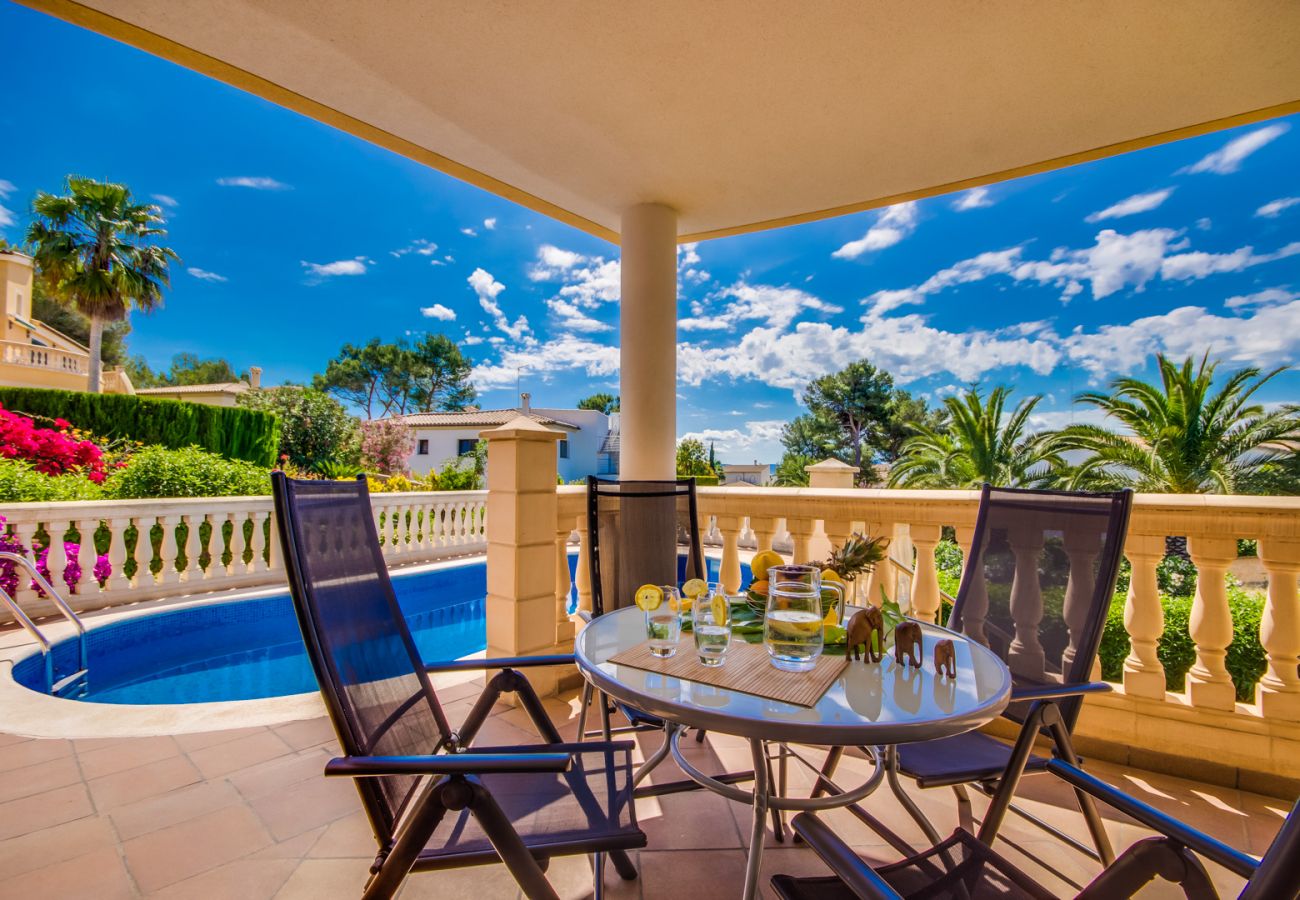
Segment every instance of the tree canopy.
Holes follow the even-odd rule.
[[[405,341],[386,343],[375,337],[363,345],[345,344],[338,355],[328,362],[324,373],[314,377],[313,386],[331,394],[363,411],[366,418],[422,412],[462,410],[478,396],[469,379],[472,365],[454,341],[441,334],[429,334],[413,345]]]
[[[693,438],[686,438],[678,443],[676,450],[676,472],[679,477],[700,476],[713,476],[718,474],[715,466],[711,464],[709,451],[700,440]]]
[[[320,472],[331,464],[357,464],[360,454],[358,423],[337,400],[322,392],[302,386],[287,385],[278,387],[250,390],[239,395],[237,401],[240,406],[274,413],[279,417],[281,425],[279,454],[297,467]]]
[[[193,353],[183,352],[173,356],[170,367],[167,371],[153,371],[143,356],[135,356],[126,361],[125,366],[128,376],[135,387],[142,388],[227,383],[248,379],[248,372],[237,372],[225,358],[202,359]]]
[[[608,414],[620,411],[620,397],[604,392],[599,392],[578,400],[576,408],[581,409],[599,411]]]

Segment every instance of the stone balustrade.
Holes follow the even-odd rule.
[[[1300,751],[1300,498],[1139,494],[1135,498],[1124,551],[1132,569],[1123,618],[1132,645],[1114,694],[1089,697],[1079,726],[1081,735],[1097,741],[1092,753],[1111,757],[1161,763],[1164,756],[1183,759],[1204,777],[1206,765],[1232,771],[1221,779],[1243,784],[1248,775],[1258,788],[1279,787],[1278,779],[1297,779],[1291,762]],[[721,549],[720,578],[729,590],[739,587],[741,548],[763,549],[784,543],[796,561],[821,558],[830,541],[841,542],[852,530],[892,536],[891,554],[902,566],[878,566],[858,596],[876,598],[882,586],[916,617],[934,622],[942,606],[934,555],[944,527],[952,528],[963,555],[970,550],[979,499],[978,491],[731,487],[698,490],[698,511],[707,543]],[[1225,652],[1234,632],[1223,575],[1237,556],[1237,539],[1256,539],[1268,586],[1259,637],[1269,660],[1253,703],[1239,703],[1225,665]],[[1197,657],[1182,692],[1169,692],[1157,649],[1164,624],[1156,573],[1168,536],[1187,537],[1189,554],[1199,573],[1189,626]],[[557,548],[561,549],[578,534],[579,560],[576,577],[580,608],[590,608],[590,588],[587,582],[585,490],[579,486],[558,489]],[[557,605],[569,600],[568,578],[557,582]],[[1088,559],[1089,548],[1066,546],[1067,553]],[[1023,559],[1036,560],[1038,554],[1028,547]]]
[[[9,504],[0,508],[10,535],[26,548],[50,546],[47,562],[52,585],[62,590],[70,563],[79,576],[64,596],[76,610],[86,610],[153,598],[284,583],[271,497],[256,497]],[[428,561],[451,556],[485,551],[487,491],[373,494],[371,499],[378,533],[390,565]],[[55,609],[20,577],[17,600],[31,616],[51,615]],[[102,579],[96,576],[97,546],[105,547],[110,572]],[[0,623],[8,616],[0,609]]]

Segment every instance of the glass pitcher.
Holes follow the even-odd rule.
[[[786,565],[769,568],[769,592],[764,625],[764,641],[773,667],[788,671],[806,671],[812,669],[824,649],[822,591],[829,588],[839,594],[838,609],[843,610],[845,600],[843,586],[833,582],[822,583],[819,568],[805,565]]]

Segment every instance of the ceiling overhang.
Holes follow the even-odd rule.
[[[787,225],[974,187],[1300,110],[1300,5],[1289,0],[1212,0],[1172,4],[1165,0],[1115,0],[1079,3],[996,0],[979,4],[834,0],[808,7],[726,0],[706,4],[669,0],[651,4],[467,2],[308,0],[20,0],[30,5],[226,82],[616,243],[621,211],[639,202],[662,202],[678,210],[681,240],[697,240]]]

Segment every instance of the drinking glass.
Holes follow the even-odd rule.
[[[663,601],[656,609],[645,612],[649,648],[652,655],[661,658],[669,658],[675,655],[680,634],[680,620],[681,596],[676,585],[665,585],[660,587],[663,593]]]
[[[708,667],[723,666],[731,638],[731,623],[730,602],[721,584],[711,583],[706,593],[696,598],[692,610],[692,621],[695,644],[700,663]]]
[[[786,565],[769,568],[769,596],[764,623],[764,641],[773,667],[787,671],[807,671],[813,668],[824,647],[820,570],[807,565]]]

